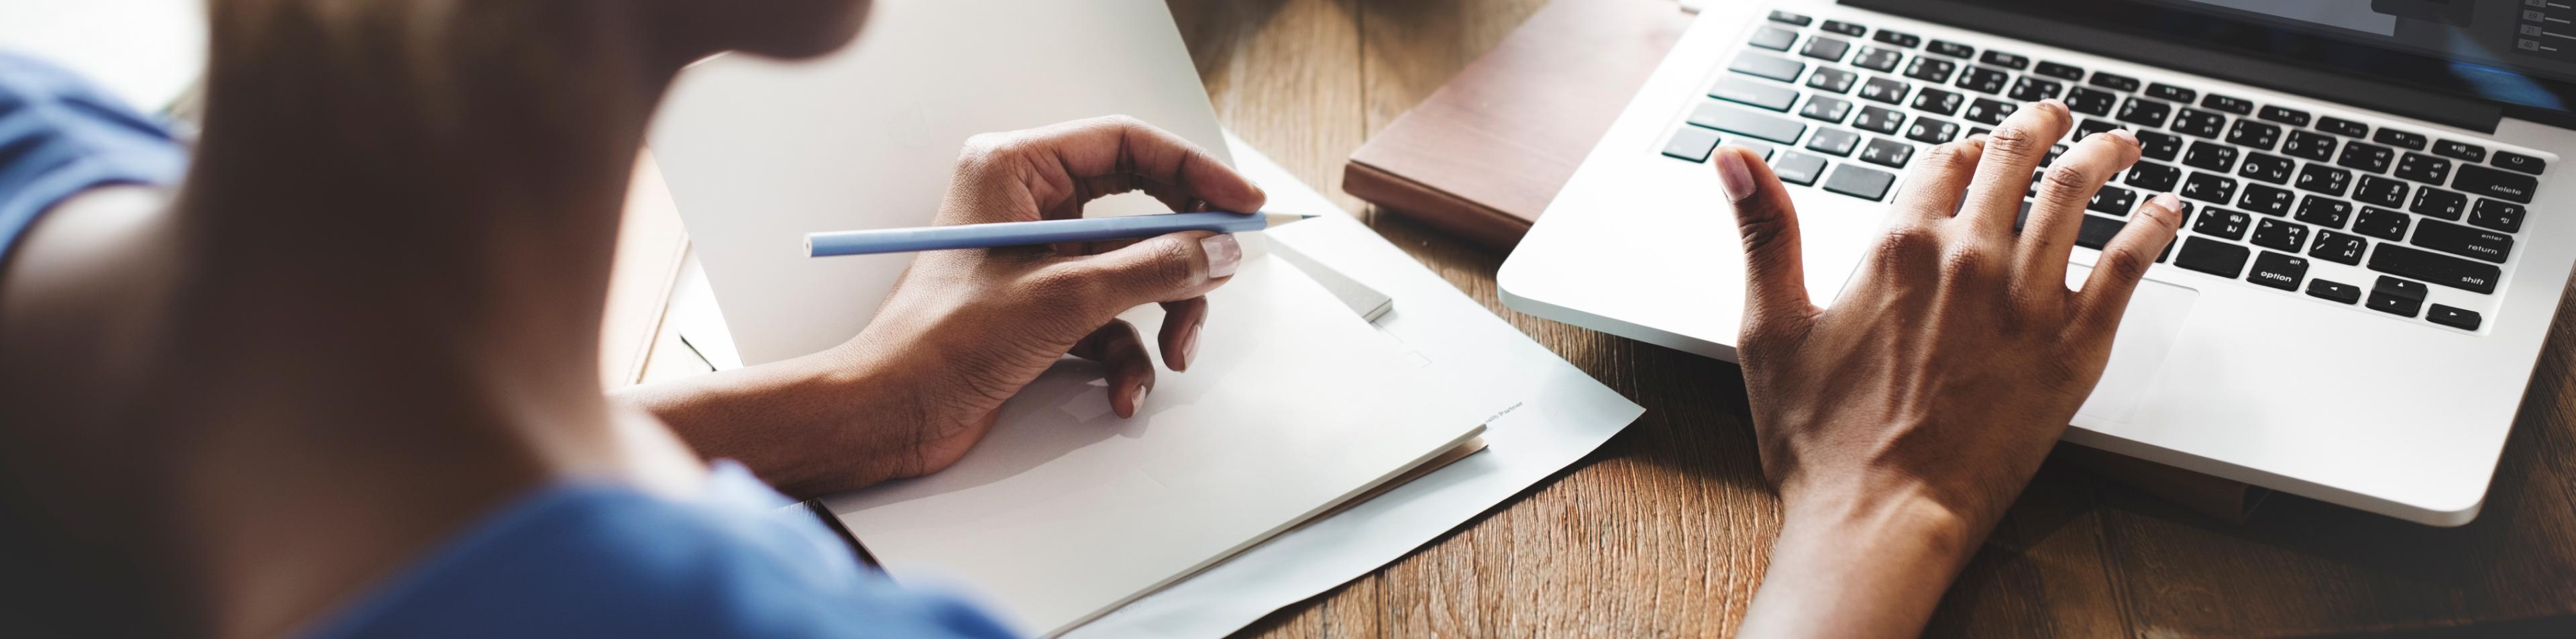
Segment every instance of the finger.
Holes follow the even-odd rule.
[[[2108,179],[2129,167],[2140,155],[2135,135],[2122,128],[2105,134],[2088,136],[2068,150],[2047,170],[2032,204],[2029,220],[2025,224],[2016,251],[2016,284],[2064,286],[2066,265],[2090,200]]]
[[[2009,235],[2018,216],[2029,177],[2072,124],[2071,116],[2062,102],[2049,98],[2017,110],[1988,136],[1960,215],[1977,232],[1998,237]]]
[[[1947,219],[1957,214],[1964,191],[1973,175],[1986,143],[1985,136],[1980,135],[1934,146],[1915,162],[1895,207],[1900,220],[1916,222]]]
[[[1112,320],[1075,344],[1068,352],[1073,356],[1100,362],[1108,369],[1108,391],[1112,409],[1122,418],[1135,416],[1156,380],[1152,363],[1133,325],[1124,320]]]
[[[1165,366],[1175,371],[1185,371],[1195,359],[1200,330],[1203,326],[1208,312],[1207,300],[1203,296],[1162,303],[1165,313],[1162,326],[1158,336]]]
[[[1199,147],[1171,133],[1126,116],[1110,116],[1069,122],[996,136],[980,136],[970,143],[970,155],[984,156],[986,162],[1015,162],[1029,174],[1022,176],[1034,200],[1035,208],[1053,217],[1078,217],[1080,204],[1099,197],[1142,189],[1177,211],[1208,209],[1250,212],[1259,210],[1267,200],[1264,191]]]
[[[2094,321],[2107,321],[2115,325],[2122,315],[2137,285],[2147,270],[2173,240],[2183,221],[2182,203],[2174,194],[2166,193],[2154,197],[2135,212],[2126,226],[2106,246],[2075,300],[2080,314]]]
[[[1086,298],[1075,301],[1104,319],[1142,304],[1182,300],[1202,296],[1220,285],[1239,268],[1243,255],[1237,237],[1194,230],[1154,237],[1106,253],[1069,259],[1052,267],[1065,277],[1072,278],[1079,286],[1068,287]]]
[[[1732,201],[1746,262],[1745,333],[1752,333],[1758,325],[1769,322],[1800,321],[1818,312],[1806,294],[1798,220],[1788,192],[1768,166],[1751,150],[1731,144],[1719,147],[1711,157],[1727,196]]]

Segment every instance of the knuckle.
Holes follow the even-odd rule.
[[[2054,140],[2035,130],[2041,124],[2025,118],[2012,118],[1989,134],[1986,144],[1987,152],[2018,158],[2026,156],[2034,162],[2048,149],[2054,145]],[[2032,109],[2033,112],[2045,113],[2046,109]]]
[[[1918,170],[1929,172],[1936,171],[1958,172],[1973,169],[1978,158],[1968,152],[1967,142],[1961,141],[1953,141],[1934,146],[1928,151],[1925,166]]]
[[[1891,268],[1903,268],[1927,261],[1937,252],[1940,241],[1935,231],[1927,227],[1910,225],[1891,230],[1881,238],[1875,249],[1875,258],[1884,266]]]
[[[1150,273],[1157,283],[1167,286],[1181,286],[1193,283],[1199,271],[1199,265],[1203,260],[1191,241],[1175,237],[1166,237],[1152,240]]]
[[[1024,283],[1023,289],[1032,301],[1047,309],[1070,315],[1087,315],[1104,305],[1105,290],[1104,279],[1091,269],[1069,262],[1034,271]]]
[[[1789,240],[1795,232],[1794,226],[1785,215],[1766,206],[1737,207],[1737,220],[1739,233],[1748,254],[1760,253],[1779,249],[1785,240]]]
[[[1972,243],[1956,245],[1942,253],[1940,271],[1944,281],[1958,282],[1980,278],[1992,269],[1999,259],[1994,250]]]

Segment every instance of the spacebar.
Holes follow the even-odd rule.
[[[2374,270],[2484,294],[2493,294],[2502,270],[2495,266],[2391,243],[2383,243],[2372,254],[2368,267]]]
[[[1782,144],[1795,143],[1806,125],[1791,119],[1766,115],[1712,101],[1700,103],[1688,120],[1691,124],[1758,138]]]

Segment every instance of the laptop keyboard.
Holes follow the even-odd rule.
[[[1739,143],[1764,156],[1784,182],[1871,201],[1888,200],[1909,161],[1928,146],[1987,132],[2022,104],[2055,97],[2065,102],[2078,122],[2065,142],[2126,126],[2140,138],[2142,159],[2095,194],[2079,230],[2078,245],[2099,250],[2120,230],[2141,198],[2170,190],[2186,200],[2186,226],[2158,262],[2237,281],[2466,331],[2479,330],[2503,276],[2546,161],[2490,141],[2421,132],[2208,91],[2184,81],[2153,81],[1845,21],[1774,11],[1751,34],[1660,150],[1665,157],[1704,163],[1719,143]],[[2432,286],[2474,293],[2472,309],[2428,301]],[[2341,281],[2309,276],[2313,259],[2356,268],[2324,268]]]

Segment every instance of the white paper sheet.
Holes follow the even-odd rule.
[[[958,463],[935,474],[825,499],[824,503],[898,581],[961,584],[1021,631],[1051,634],[1101,614],[1329,509],[1476,435],[1483,420],[1444,377],[1431,374],[1294,267],[1272,256],[1254,254],[1228,285],[1213,292],[1197,358],[1186,373],[1163,371],[1138,416],[1122,419],[1111,413],[1099,364],[1062,361],[1006,403],[997,425]],[[1160,311],[1148,306],[1126,317],[1141,328],[1159,326]]]
[[[1380,330],[1429,363],[1425,370],[1457,380],[1490,418],[1483,433],[1488,449],[1335,515],[1267,541],[1205,571],[1120,608],[1065,635],[1079,638],[1216,637],[1231,633],[1272,612],[1374,571],[1590,453],[1641,415],[1644,410],[1538,345],[1338,208],[1260,152],[1227,133],[1237,167],[1270,193],[1269,211],[1326,215],[1269,232],[1270,238],[1392,297],[1394,309],[1378,322]]]

